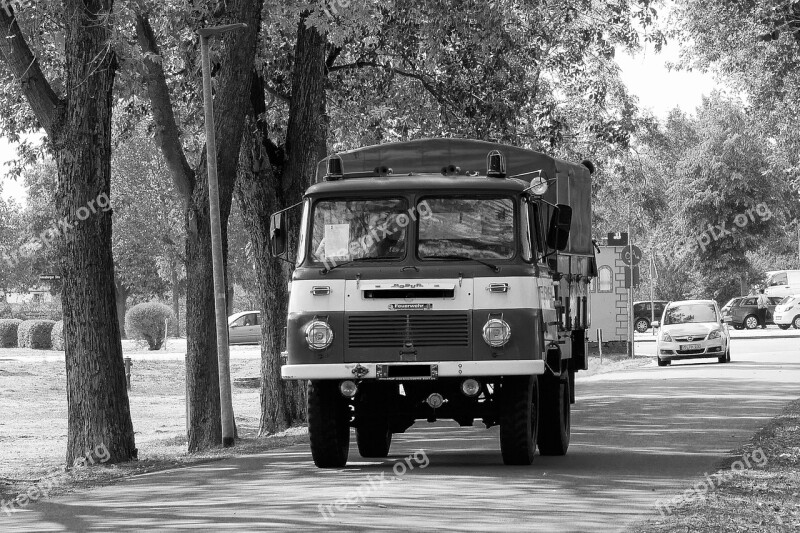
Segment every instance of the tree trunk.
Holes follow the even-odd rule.
[[[115,284],[116,300],[116,304],[120,335],[122,339],[126,338],[125,327],[126,301],[129,296],[129,291],[121,281],[116,280]]]
[[[240,173],[237,185],[237,198],[250,233],[259,285],[258,293],[262,315],[261,413],[260,434],[274,433],[306,419],[305,382],[281,380],[279,355],[285,343],[284,334],[288,305],[287,282],[291,275],[291,267],[281,260],[271,258],[269,252],[269,222],[271,213],[299,202],[315,171],[317,161],[324,156],[327,131],[325,112],[325,60],[326,38],[314,28],[306,28],[304,15],[298,26],[289,120],[285,147],[280,150],[270,141],[265,124],[259,124],[247,133],[240,157]],[[252,117],[258,117],[264,110],[264,89],[255,84],[251,95]],[[299,229],[299,209],[293,218],[291,228]]]
[[[73,0],[65,2],[67,103],[64,122],[54,140],[59,179],[56,197],[58,213],[73,224],[65,236],[61,260],[68,418],[66,463],[70,466],[84,457],[91,462],[107,457],[109,462],[127,461],[137,456],[130,414],[117,315],[112,250],[112,212],[96,208],[99,196],[110,194],[110,179],[112,94],[116,64],[114,54],[108,47],[112,37],[106,25],[99,23],[111,10],[111,2],[82,2]]]

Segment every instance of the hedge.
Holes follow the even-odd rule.
[[[63,329],[63,321],[59,321],[54,324],[51,333],[51,344],[53,350],[63,351],[65,348],[64,344]]]
[[[22,320],[16,319],[0,319],[0,348],[10,348],[17,347],[18,343],[18,330],[19,326],[22,322]]]
[[[51,333],[56,321],[48,320],[25,320],[19,325],[18,332],[18,344],[20,348],[45,349],[50,349],[52,345],[51,342]]]
[[[156,302],[145,302],[132,307],[126,314],[125,323],[125,328],[128,338],[147,340],[150,350],[156,350],[160,349],[165,337],[165,320],[169,320],[170,326],[174,325],[176,319],[172,310],[169,306]]]

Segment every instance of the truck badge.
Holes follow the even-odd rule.
[[[389,304],[388,307],[389,310],[429,310],[433,308],[433,303],[407,303],[405,304]]]

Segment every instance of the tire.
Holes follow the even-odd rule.
[[[722,364],[725,363],[729,362],[730,359],[729,348],[723,355],[718,357],[718,363]]]
[[[794,317],[792,324],[795,329],[800,329],[800,315]]]
[[[500,444],[504,465],[529,465],[533,462],[537,438],[539,410],[538,389],[538,381],[537,376],[505,376],[502,387],[500,406]]]
[[[729,363],[731,362],[730,346],[728,345],[726,352],[726,362]]]
[[[649,322],[646,319],[640,318],[638,319],[637,319],[634,325],[635,330],[640,333],[644,333],[648,330],[650,326]]]
[[[788,330],[791,326],[791,324],[777,324],[780,329],[784,330]]]
[[[330,380],[311,380],[308,386],[308,414],[310,446],[314,463],[318,468],[339,468],[346,465],[349,453],[350,435],[350,410],[347,402],[338,391],[337,382]]]
[[[760,324],[757,316],[752,314],[745,317],[743,323],[744,327],[751,330],[760,327]]]
[[[570,408],[570,384],[565,375],[560,378],[550,375],[546,375],[539,378],[539,400],[540,404],[539,413],[539,423],[537,441],[540,454],[544,456],[562,456],[566,454],[569,446],[571,417]]]
[[[659,367],[662,367],[667,366],[671,364],[671,361],[669,360],[663,360],[659,358],[657,358],[657,363]]]
[[[358,449],[361,456],[365,458],[383,458],[387,457],[391,446],[392,434],[386,421],[377,421],[373,423],[356,428],[356,437]]]

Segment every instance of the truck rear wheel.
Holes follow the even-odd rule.
[[[349,405],[339,392],[336,381],[322,380],[311,380],[308,386],[308,412],[310,447],[315,465],[320,468],[338,468],[346,465],[349,453],[350,435],[350,412]]]
[[[537,436],[539,412],[538,387],[538,381],[537,376],[506,376],[503,381],[500,405],[500,443],[503,460],[506,465],[530,465],[534,458]]]
[[[356,435],[357,443],[360,455],[365,458],[383,458],[387,457],[391,446],[392,435],[387,421],[377,421],[356,428]]]
[[[547,374],[539,378],[540,388],[540,407],[538,437],[537,444],[542,455],[557,456],[562,456],[566,454],[569,445],[571,416],[570,407],[570,384],[566,376],[558,377]]]

